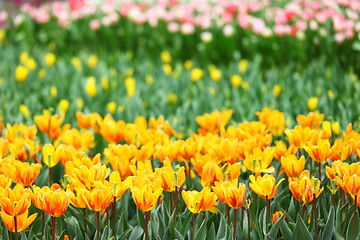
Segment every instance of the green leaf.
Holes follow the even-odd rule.
[[[145,215],[143,211],[138,208],[137,209],[137,219],[138,223],[140,226],[141,227],[144,229],[145,229]]]
[[[279,230],[280,226],[280,221],[284,219],[285,215],[285,212],[275,223],[272,227],[268,233],[268,236],[272,238],[273,239],[275,239]]]
[[[217,232],[216,239],[220,239],[220,238],[224,237],[226,230],[226,228],[227,224],[225,218],[223,214],[220,215],[220,220],[219,227]]]
[[[186,217],[180,230],[181,235],[185,237],[185,235],[189,228],[191,221],[193,217],[193,212],[192,214],[189,210],[188,213]]]
[[[207,232],[206,225],[206,221],[204,220],[201,225],[197,232],[196,231],[195,238],[197,240],[204,240],[206,237],[206,230]]]
[[[291,240],[292,238],[292,232],[289,227],[285,220],[283,218],[280,222],[280,230],[282,235],[284,239],[285,240]]]
[[[211,225],[210,230],[208,232],[206,238],[207,236],[207,240],[215,240],[216,235],[215,230],[215,226],[214,221]]]
[[[142,234],[143,234],[144,230],[139,226],[135,226],[132,230],[132,231],[129,237],[129,240],[135,240],[139,239]]]
[[[325,240],[330,239],[333,234],[334,227],[335,215],[335,209],[332,207],[331,207],[329,215],[323,232],[322,235],[322,239]]]
[[[175,228],[175,232],[176,238],[180,240],[184,240],[185,239],[179,231]]]
[[[359,222],[359,217],[357,213],[355,216],[355,223],[354,232],[353,229],[353,225],[354,219],[353,215],[348,223],[348,225],[346,235],[346,239],[356,239],[356,238],[359,234],[360,229]],[[349,211],[351,212],[349,213],[353,213],[353,211]],[[351,209],[353,210],[353,208],[349,208]],[[355,203],[354,205],[356,206]]]
[[[128,238],[131,232],[131,229],[129,229],[123,232],[122,233],[119,238],[121,240],[129,239]]]
[[[313,239],[307,227],[300,216],[299,214],[298,217],[298,218],[301,231],[302,237],[302,239]]]

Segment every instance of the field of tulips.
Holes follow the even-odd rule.
[[[75,239],[115,240],[120,239],[187,239],[191,240],[270,239],[360,239],[360,218],[356,208],[360,205],[360,83],[359,79],[360,23],[359,16],[360,2],[356,0],[295,0],[291,1],[243,0],[198,0],[192,1],[170,0],[111,0],[25,1],[15,0],[14,4],[0,1],[0,240]]]

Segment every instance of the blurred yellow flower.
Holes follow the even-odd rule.
[[[28,73],[29,73],[27,68],[23,66],[19,65],[19,67],[18,65],[15,71],[15,77],[16,81],[20,82],[24,82],[26,79],[28,75]]]
[[[241,85],[244,90],[248,90],[249,89],[249,85],[247,81],[242,81]]]
[[[80,59],[76,57],[73,57],[71,60],[72,65],[77,69],[75,70],[79,70],[77,71],[81,70],[82,64]]]
[[[53,85],[50,89],[50,94],[52,97],[56,97],[57,95],[57,88],[54,86]]]
[[[1,76],[0,78],[0,88],[2,86],[3,82],[3,78]]]
[[[38,77],[41,79],[42,79],[46,76],[46,72],[45,69],[40,69],[38,73]]]
[[[242,77],[238,75],[233,75],[231,78],[231,83],[234,88],[239,88],[242,82]]]
[[[131,98],[135,96],[136,87],[136,83],[134,79],[129,77],[125,79],[125,83],[128,96],[132,97]]]
[[[318,98],[316,97],[310,97],[308,100],[307,104],[308,110],[313,111],[317,108],[318,102]]]
[[[203,71],[199,68],[194,68],[193,70],[192,68],[191,75],[191,81],[195,82],[199,81],[202,77],[203,75]]]
[[[150,87],[153,83],[153,77],[149,74],[148,73],[145,77],[146,82]]]
[[[26,62],[25,61],[25,65],[29,70],[34,71],[36,69],[37,65],[36,61],[32,58],[28,58]]]
[[[187,70],[189,70],[191,67],[192,69],[193,63],[191,60],[188,60],[184,62],[184,68]]]
[[[111,114],[115,114],[116,112],[116,104],[113,100],[111,103],[110,101],[107,105],[107,108]]]
[[[331,90],[328,90],[328,94],[331,100],[332,99],[334,98],[334,94],[333,90],[329,89]]]
[[[169,52],[167,51],[162,51],[160,56],[162,61],[165,63],[170,63],[171,61],[171,56]]]
[[[21,63],[24,64],[25,64],[29,57],[29,54],[25,51],[23,51],[20,55],[20,57],[19,58]]]
[[[64,118],[67,111],[68,111],[69,105],[69,101],[65,99],[61,99],[59,103],[60,115],[61,118]]]
[[[209,71],[211,79],[215,82],[219,82],[221,78],[222,73],[221,72],[220,70],[215,67],[211,68],[209,68]]]
[[[340,135],[340,125],[338,121],[336,121],[331,124],[332,130],[335,135]]]
[[[164,64],[163,66],[163,70],[165,74],[169,76],[169,74],[170,76],[172,72],[172,68],[170,64]]]
[[[273,88],[273,95],[275,98],[279,98],[278,97],[280,94],[282,89],[280,84],[276,84]]]
[[[84,102],[82,98],[78,98],[77,101],[77,109],[80,110],[83,108],[84,104]]]
[[[92,76],[87,78],[87,82],[85,86],[85,90],[89,97],[93,97],[96,96],[97,92],[96,83],[96,81],[95,77]]]
[[[173,93],[169,93],[167,97],[167,102],[170,104],[175,104],[177,103],[177,99],[178,99],[177,95]]]
[[[209,87],[209,91],[210,95],[214,96],[216,92],[215,88],[213,87]]]
[[[128,77],[132,77],[134,72],[134,69],[132,67],[128,67],[130,68],[127,68],[126,72],[126,76]]]
[[[241,74],[242,74],[246,73],[248,64],[248,61],[244,59],[242,59],[241,61],[240,59],[239,66],[239,70]]]
[[[47,67],[52,67],[54,64],[56,60],[56,58],[55,54],[51,53],[47,53],[45,56],[45,63]]]
[[[104,76],[101,78],[102,89],[105,91],[107,91],[109,88],[109,82],[108,77]]]
[[[88,57],[87,62],[90,69],[94,69],[96,66],[98,61],[98,57],[96,55],[92,55]]]
[[[28,118],[30,114],[30,112],[26,105],[22,104],[19,106],[19,112],[26,118]]]
[[[118,110],[121,114],[125,109],[125,106],[123,105],[119,105]]]
[[[5,38],[6,34],[6,31],[4,29],[0,29],[0,41],[1,41]]]

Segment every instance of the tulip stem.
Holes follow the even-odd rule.
[[[192,239],[195,240],[195,229],[196,219],[196,215],[194,212],[193,217],[193,224],[192,235]]]
[[[45,218],[45,214],[43,210],[42,212],[42,237],[43,239],[44,232],[44,228]]]
[[[97,240],[100,240],[100,212],[97,212]]]
[[[14,220],[15,230],[15,240],[18,240],[18,236],[17,225],[17,218],[18,217],[14,216]]]
[[[115,226],[116,210],[116,197],[114,196],[112,207],[112,222],[113,220],[112,224],[113,226],[112,225],[113,229],[113,235],[115,239]]]
[[[315,191],[313,195],[314,201],[313,199],[314,209],[314,218],[315,228],[316,236],[316,240],[319,240],[318,232],[317,217],[316,201],[316,195]]]
[[[306,224],[308,223],[307,218],[307,207],[305,204],[302,209],[302,215],[303,219]]]
[[[353,219],[352,234],[352,239],[354,239],[354,232],[355,226],[355,222],[357,207],[357,195],[355,195],[354,202],[354,214]]]
[[[332,199],[334,209],[335,207],[335,194],[332,194]]]
[[[266,196],[266,208],[267,206],[266,213],[266,232],[268,232],[269,217],[270,215],[270,199],[269,201],[268,196]]]
[[[47,168],[49,169],[49,187],[51,187],[52,181],[52,174],[51,167]]]
[[[177,209],[178,195],[178,188],[179,187],[175,186],[175,199],[174,204],[175,204],[174,208],[175,206],[174,212],[175,210],[174,217],[174,226],[176,226],[176,219]]]
[[[319,161],[318,165],[319,169],[319,179],[321,182],[321,164]]]
[[[236,240],[236,232],[237,218],[237,209],[234,209],[234,228],[233,239]]]
[[[173,210],[173,196],[171,191],[170,193],[170,216],[172,214]]]
[[[148,238],[148,229],[149,215],[149,211],[147,212],[145,212],[145,240],[149,239]]]
[[[229,226],[230,224],[230,209],[228,205],[226,206],[227,210],[228,224]]]
[[[52,240],[55,240],[55,235],[56,221],[56,217],[52,217]]]
[[[87,230],[86,215],[86,208],[83,208],[83,216],[84,224],[84,228],[85,236],[87,234]]]
[[[244,212],[244,208],[242,205],[241,209],[241,213],[240,226],[242,232],[243,229],[243,224]]]
[[[249,208],[247,208],[247,212],[248,224],[248,240],[250,240],[250,225],[251,227],[250,222],[250,212]]]

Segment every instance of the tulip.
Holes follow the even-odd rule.
[[[13,182],[18,183],[24,186],[25,187],[31,187],[35,181],[40,172],[40,170],[42,167],[39,163],[34,164],[30,164],[26,162],[21,162],[17,161],[12,164],[6,163],[5,166],[5,171],[7,176],[10,177]]]
[[[31,223],[35,220],[38,214],[36,213],[32,215],[29,218],[28,213],[28,209],[26,209],[24,213],[16,217],[16,224],[15,221],[15,217],[12,216],[5,213],[5,211],[2,211],[0,212],[1,218],[6,228],[10,231],[15,233],[17,239],[17,232],[19,232],[23,231],[28,228]]]
[[[302,156],[298,159],[295,155],[289,155],[285,157],[283,156],[281,159],[281,165],[285,172],[287,176],[291,179],[291,178],[299,176],[303,170],[305,166],[305,158],[306,157]]]
[[[43,115],[35,116],[35,121],[40,131],[48,135],[51,140],[58,138],[61,133],[61,131],[60,127],[63,122],[63,119],[59,118],[58,114],[52,115],[51,116],[49,112],[44,110]]]
[[[312,160],[318,162],[319,170],[319,180],[321,180],[321,164],[327,161],[329,158],[331,154],[330,149],[330,144],[328,139],[319,139],[316,145],[314,145],[310,142],[308,142],[307,146],[304,147],[305,151],[308,153]]]
[[[296,118],[297,121],[301,127],[306,128],[304,127],[315,128],[319,128],[320,126],[320,125],[324,119],[325,116],[326,115],[317,113],[311,112],[306,116],[304,115],[298,115]]]
[[[266,199],[267,210],[266,219],[266,229],[269,222],[270,210],[270,200],[275,196],[277,189],[278,185],[284,180],[283,178],[279,180],[277,184],[275,186],[275,179],[273,175],[270,175],[266,174],[263,176],[258,176],[256,179],[254,175],[251,175],[249,178],[251,182],[249,185],[252,190],[259,196],[264,199]]]
[[[273,223],[274,225],[278,219],[284,214],[283,211],[276,211],[273,215],[272,219]]]

